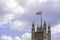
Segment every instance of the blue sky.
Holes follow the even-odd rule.
[[[38,16],[37,17],[36,12],[42,11],[43,15],[43,21],[46,20],[47,24],[50,23],[51,27],[51,37],[52,35],[51,39],[54,40],[60,40],[60,0],[0,0],[0,40],[31,40],[31,26],[33,21],[33,19],[36,26],[38,25],[36,24],[42,24],[40,23],[41,19],[40,21],[40,16]]]

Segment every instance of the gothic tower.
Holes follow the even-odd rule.
[[[46,34],[47,30],[46,25],[46,21],[44,21],[43,26],[43,40],[46,40]]]
[[[51,40],[51,31],[50,26],[49,24],[47,28],[47,25],[45,20],[42,26],[42,24],[39,26],[38,24],[36,32],[35,30],[35,26],[33,21],[32,28],[32,38],[30,39],[35,40]]]
[[[32,40],[35,40],[35,26],[33,21],[32,28]]]
[[[49,38],[47,39],[51,40],[51,32],[50,23],[48,26],[48,36]]]

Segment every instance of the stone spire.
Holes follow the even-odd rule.
[[[32,29],[32,40],[36,40],[34,39],[35,37],[35,27],[34,22],[33,20]]]
[[[48,26],[48,34],[49,40],[51,40],[51,32],[50,23]]]

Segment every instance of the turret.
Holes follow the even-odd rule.
[[[46,22],[45,20],[43,26],[44,34],[46,34]]]
[[[50,23],[48,26],[48,34],[49,40],[51,40],[51,32]]]
[[[43,31],[42,26],[41,24],[40,29],[40,31]]]
[[[33,21],[32,28],[32,32],[35,32],[35,26]]]
[[[45,20],[43,25],[45,30],[46,30],[46,22]]]
[[[39,24],[37,27],[37,32],[39,32]]]
[[[34,39],[35,35],[35,26],[33,21],[32,28],[32,40],[36,40]]]
[[[46,40],[46,21],[44,21],[43,26],[43,35],[44,39],[42,40]]]
[[[37,32],[39,32],[43,31],[42,26],[43,25],[39,26],[38,24],[37,28]]]

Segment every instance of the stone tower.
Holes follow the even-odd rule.
[[[51,31],[50,26],[49,24],[47,28],[46,23],[46,21],[44,21],[43,25],[41,25],[39,26],[38,24],[36,32],[35,30],[35,25],[33,21],[32,28],[32,36],[31,40],[51,40]]]

